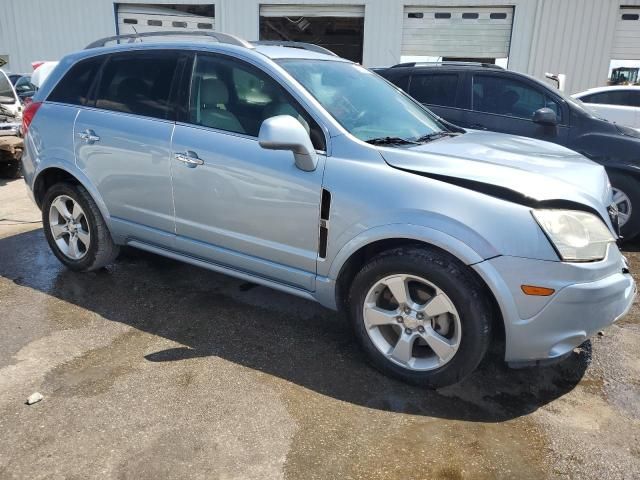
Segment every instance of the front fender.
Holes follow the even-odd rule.
[[[344,245],[334,257],[328,269],[327,275],[331,280],[336,280],[343,266],[350,257],[361,248],[380,240],[399,239],[415,240],[433,245],[446,251],[468,265],[474,264],[499,254],[486,242],[481,253],[457,238],[437,229],[420,225],[394,223],[371,228],[362,232]]]

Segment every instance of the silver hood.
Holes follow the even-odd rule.
[[[526,203],[570,202],[583,204],[599,212],[608,222],[607,207],[610,202],[610,188],[608,178],[603,167],[570,150],[555,144],[524,137],[479,131],[470,131],[457,137],[447,137],[410,148],[380,148],[380,153],[388,164],[394,167],[463,186],[488,186],[489,192],[508,192]]]

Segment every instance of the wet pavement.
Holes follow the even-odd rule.
[[[640,312],[636,304],[628,316],[576,350],[569,359],[553,367],[511,370],[500,363],[499,348],[490,353],[477,372],[461,384],[432,392],[390,380],[369,367],[358,349],[345,318],[310,302],[146,253],[127,249],[113,266],[95,273],[77,274],[64,269],[47,248],[37,210],[28,199],[23,180],[0,182],[0,478],[105,479],[199,478],[216,479],[430,479],[549,478],[640,479]],[[640,247],[632,245],[628,254],[633,272],[640,271]],[[33,406],[24,405],[27,397],[38,390],[45,398]]]

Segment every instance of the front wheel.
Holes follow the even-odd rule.
[[[613,200],[618,209],[618,215],[620,230],[624,241],[628,241],[639,235],[640,231],[640,184],[632,176],[614,172],[608,172],[613,191]]]
[[[438,388],[456,383],[473,371],[484,357],[490,341],[490,308],[481,286],[466,266],[453,257],[439,250],[419,247],[403,247],[384,252],[371,260],[356,276],[351,287],[349,303],[351,317],[356,335],[362,347],[374,365],[383,372],[407,382],[433,388]]]

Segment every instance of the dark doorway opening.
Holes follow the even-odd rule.
[[[469,62],[474,63],[493,64],[497,63],[495,58],[483,58],[461,57],[443,57],[443,62]]]
[[[279,40],[305,42],[319,45],[332,51],[342,57],[362,64],[364,18],[344,17],[268,17],[260,16],[260,40]]]

